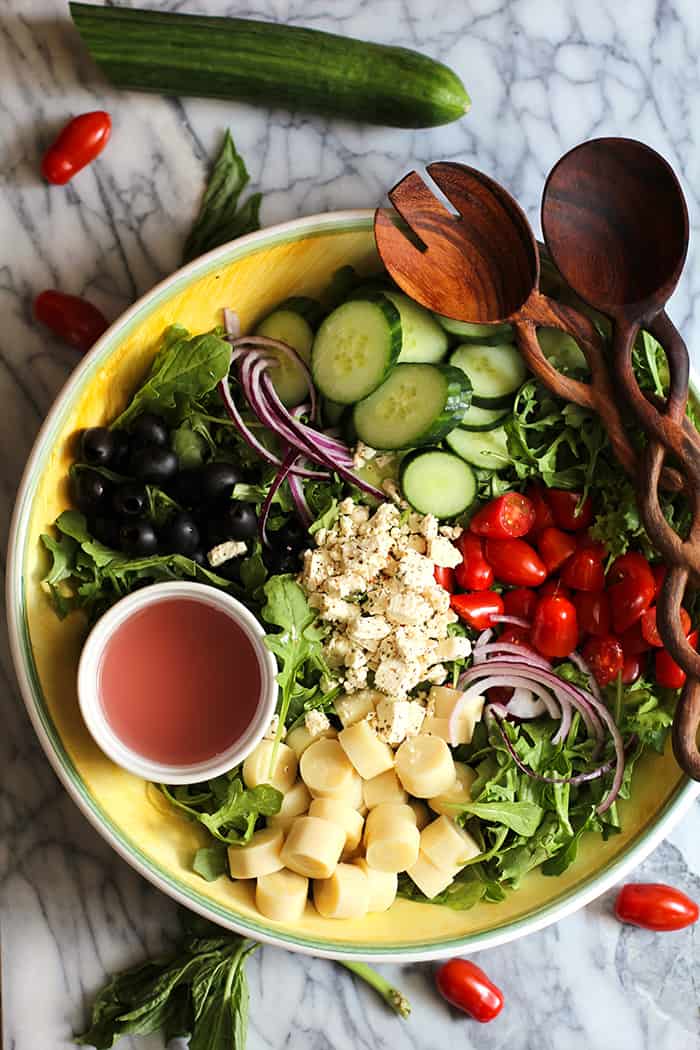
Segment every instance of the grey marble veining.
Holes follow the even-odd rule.
[[[473,111],[456,125],[417,132],[365,127],[208,100],[180,100],[113,92],[93,68],[72,29],[63,0],[0,0],[0,471],[2,551],[18,479],[38,426],[77,358],[31,322],[31,299],[49,285],[90,297],[112,318],[175,266],[202,187],[204,167],[228,124],[264,197],[264,224],[331,209],[373,206],[404,171],[435,158],[453,158],[476,164],[505,183],[518,196],[536,226],[543,178],[560,153],[589,136],[630,133],[661,150],[682,177],[695,233],[700,216],[700,147],[694,134],[700,115],[700,11],[695,0],[417,0],[196,0],[148,3],[152,7],[275,19],[419,48],[455,67],[472,93]],[[251,1050],[384,1050],[437,1050],[451,1044],[488,1050],[693,1050],[700,1046],[698,934],[695,929],[663,938],[619,926],[611,916],[611,893],[577,914],[537,935],[479,956],[479,961],[507,993],[507,1010],[489,1027],[466,1022],[431,993],[431,965],[388,968],[414,1002],[409,1024],[390,1016],[370,993],[333,964],[266,948],[251,959]],[[5,642],[0,649],[3,725],[0,741],[0,861],[4,1046],[9,1050],[66,1050],[84,1019],[84,1005],[107,973],[159,948],[176,929],[175,907],[117,858],[69,801],[39,750],[21,705]],[[65,189],[45,187],[37,174],[41,152],[68,115],[102,106],[114,119],[113,141],[100,160]],[[700,819],[697,806],[638,873],[646,879],[671,881],[700,900]],[[671,311],[693,351],[698,332],[700,273],[694,244]],[[159,1040],[141,1040],[123,1046],[158,1047]]]

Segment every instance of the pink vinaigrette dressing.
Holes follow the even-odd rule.
[[[261,674],[254,648],[242,629],[225,612],[197,600],[176,598],[157,601],[135,613],[118,626],[107,643],[99,666],[99,691],[104,714],[114,733],[132,750],[153,761],[173,765],[190,765],[212,758],[229,748],[240,738],[253,720],[261,695]]]

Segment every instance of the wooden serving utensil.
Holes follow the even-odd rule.
[[[520,349],[530,368],[554,394],[597,412],[605,425],[617,459],[638,484],[640,509],[652,539],[671,566],[658,603],[660,631],[671,653],[689,674],[674,720],[674,749],[680,765],[690,776],[700,780],[700,754],[695,740],[700,714],[700,659],[682,634],[679,611],[690,569],[700,569],[700,471],[700,442],[692,425],[683,417],[687,396],[687,351],[662,309],[681,273],[687,246],[687,216],[680,188],[666,163],[657,158],[675,183],[675,212],[667,180],[664,195],[675,230],[669,235],[662,218],[654,225],[655,249],[668,234],[678,253],[665,249],[658,263],[661,293],[649,275],[630,296],[633,312],[636,291],[643,290],[645,311],[632,320],[605,297],[595,295],[595,275],[605,251],[593,236],[580,239],[575,215],[558,245],[570,261],[569,272],[556,255],[553,220],[551,252],[566,281],[591,305],[626,325],[624,343],[617,332],[616,345],[625,346],[626,366],[617,353],[615,374],[623,390],[636,389],[638,397],[629,401],[652,440],[640,461],[631,445],[617,405],[616,387],[608,367],[605,343],[588,316],[544,296],[539,289],[539,256],[535,237],[521,208],[502,187],[477,170],[450,161],[428,165],[430,176],[456,211],[454,215],[432,192],[416,171],[409,174],[389,192],[389,199],[408,228],[408,237],[391,213],[379,208],[375,214],[375,238],[382,261],[398,285],[412,298],[431,309],[455,319],[480,324],[513,324]],[[641,321],[676,358],[665,413],[644,397],[634,379],[629,354]],[[591,374],[591,382],[580,382],[560,374],[543,355],[535,333],[538,326],[557,327],[573,337],[583,349]],[[658,484],[671,489],[687,488],[695,523],[685,544],[665,523],[658,500]],[[618,219],[609,185],[603,178],[597,183],[594,208],[614,218],[608,225],[611,243]],[[656,266],[655,250],[640,252],[639,234],[627,261],[630,276],[619,287],[634,289],[632,279],[643,270],[644,253]],[[607,297],[622,251],[610,254],[603,286]],[[684,474],[663,465],[668,446],[684,464]],[[660,211],[653,177],[647,185],[646,209]],[[648,213],[643,211],[621,226],[629,239]],[[591,278],[582,291],[575,280],[587,260]],[[650,171],[643,169],[634,201],[639,200]],[[625,202],[625,190],[618,185],[620,201]],[[594,170],[589,170],[591,202]],[[556,186],[553,172],[548,191]]]
[[[613,320],[612,365],[620,392],[649,440],[637,478],[637,502],[646,531],[670,568],[657,603],[657,621],[664,644],[688,676],[674,717],[673,746],[679,764],[693,779],[700,779],[700,754],[697,737],[700,720],[700,655],[692,648],[681,627],[680,608],[691,572],[700,573],[700,436],[686,417],[689,365],[686,345],[663,309],[679,279],[686,258],[688,243],[688,213],[682,190],[672,169],[661,156],[641,142],[620,138],[604,138],[587,142],[571,150],[553,168],[546,183],[542,205],[542,224],[548,250],[566,282],[586,302]],[[670,375],[669,394],[663,407],[651,401],[641,392],[632,367],[631,347],[641,326],[648,330],[665,349]],[[684,541],[665,520],[658,497],[659,475],[669,452],[679,461],[693,515],[689,536]]]

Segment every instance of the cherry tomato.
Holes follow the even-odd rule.
[[[509,625],[502,631],[498,640],[506,644],[519,645],[532,650],[530,638],[530,629],[521,627],[514,625]]]
[[[434,571],[434,578],[438,584],[450,593],[454,593],[456,589],[455,574],[454,569],[440,566],[435,566]]]
[[[668,885],[657,883],[630,883],[622,887],[615,902],[615,914],[620,921],[647,929],[661,932],[680,930],[697,922],[699,915],[698,905],[680,891]]]
[[[511,699],[514,691],[513,688],[505,687],[492,687],[487,690],[487,695],[489,703],[498,703],[505,704]]]
[[[41,167],[42,175],[50,184],[64,185],[98,156],[106,146],[111,132],[111,119],[108,113],[101,111],[93,111],[74,118],[66,125],[44,155]]]
[[[526,496],[515,492],[509,492],[494,499],[474,515],[468,528],[476,535],[500,539],[519,538],[526,535],[534,525],[536,516],[534,506]]]
[[[666,566],[662,564],[655,564],[651,569],[655,584],[655,589],[656,587],[654,598],[657,599],[666,576],[667,570]]]
[[[553,577],[545,582],[539,589],[537,593],[538,597],[555,596],[564,597],[570,600],[572,592],[562,583],[561,579],[557,577]]]
[[[657,648],[661,648],[664,644],[658,630],[656,619],[656,606],[652,606],[642,614],[639,622],[642,636],[646,640],[650,647]],[[689,634],[691,627],[690,617],[686,610],[681,607],[680,614],[681,623],[683,631],[686,636]]]
[[[469,532],[463,532],[456,543],[462,555],[463,561],[457,567],[455,571],[456,584],[464,590],[473,591],[480,591],[489,589],[494,581],[494,574],[493,570],[484,557],[483,544],[481,538]]]
[[[512,586],[535,587],[544,582],[547,574],[545,566],[532,546],[521,539],[486,539],[484,545],[485,558],[493,569],[497,579]]]
[[[533,483],[527,486],[525,494],[530,501],[535,512],[535,518],[534,523],[530,531],[530,538],[535,539],[543,529],[554,525],[554,519],[552,510],[547,500],[546,491],[544,487],[539,484]]]
[[[503,615],[504,607],[503,600],[498,593],[492,591],[472,593],[453,595],[450,602],[452,609],[457,613],[459,617],[472,627],[478,630],[485,630],[493,625],[491,617]]]
[[[651,603],[654,598],[656,588],[654,578],[647,560],[638,552],[629,552],[615,560],[608,574],[609,593],[611,604],[613,627],[617,634],[621,634],[639,619]]]
[[[655,659],[655,677],[658,685],[672,689],[680,689],[684,684],[687,676],[685,672],[673,659],[669,652],[665,649],[661,649],[656,652]],[[687,638],[694,650],[697,646],[698,638],[698,631],[693,631]]]
[[[603,566],[602,557],[594,547],[582,547],[577,549],[562,570],[561,577],[565,584],[573,589],[581,591],[601,591],[605,585],[605,576]]]
[[[34,313],[36,318],[65,342],[83,352],[87,352],[108,327],[108,323],[102,314],[94,305],[79,297],[66,294],[56,290],[45,290],[37,296],[34,302]]]
[[[529,621],[531,620],[538,600],[538,596],[535,591],[525,588],[518,588],[509,591],[503,595],[505,613],[512,616],[520,617]]]
[[[563,597],[554,596],[541,598],[535,611],[531,635],[533,645],[542,654],[551,658],[567,657],[576,647],[578,640],[578,627],[576,610],[571,601]]]
[[[600,637],[593,637],[588,640],[582,650],[582,654],[599,685],[604,686],[616,679],[623,669],[624,657],[622,646],[619,640],[611,635]]]
[[[619,638],[622,645],[625,656],[632,656],[648,651],[650,647],[648,642],[643,637],[641,631],[641,625],[639,621],[620,634]]]
[[[639,655],[625,656],[622,671],[622,682],[626,685],[631,685],[639,678],[642,670],[642,663]]]
[[[463,1011],[479,1022],[486,1023],[494,1019],[504,1007],[504,997],[499,988],[493,984],[483,970],[470,961],[456,958],[441,965],[436,974],[436,984],[439,992],[450,1004]]]
[[[593,508],[591,498],[587,497],[579,508],[582,494],[566,490],[550,489],[547,494],[547,498],[552,510],[555,523],[558,527],[570,531],[578,531],[586,528],[591,523],[593,516]]]
[[[550,574],[556,571],[567,562],[577,549],[576,539],[571,535],[555,527],[547,527],[540,532],[536,541],[537,549],[547,570]]]
[[[610,607],[607,593],[602,590],[597,591],[577,591],[573,599],[577,612],[579,627],[582,634],[587,635],[603,636],[609,634],[610,628]]]

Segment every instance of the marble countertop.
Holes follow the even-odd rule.
[[[700,20],[695,0],[584,0],[258,0],[253,5],[227,0],[149,0],[148,6],[275,19],[418,48],[452,65],[462,76],[474,100],[471,114],[457,124],[424,132],[371,128],[208,100],[180,100],[113,92],[94,70],[72,28],[64,0],[0,0],[0,449],[2,550],[19,475],[41,421],[76,359],[31,322],[31,299],[45,286],[89,296],[112,319],[175,266],[202,187],[205,166],[228,124],[263,196],[263,224],[331,209],[375,206],[402,173],[434,158],[454,158],[480,166],[510,187],[535,223],[543,179],[556,157],[583,138],[628,133],[660,149],[682,176],[694,225],[699,221]],[[479,956],[479,962],[507,992],[507,1010],[489,1027],[476,1026],[448,1010],[432,993],[430,964],[388,969],[414,1002],[413,1019],[401,1023],[334,964],[265,948],[250,963],[252,1008],[249,1050],[343,1050],[361,1047],[431,1050],[451,1044],[494,1050],[694,1050],[700,1045],[698,934],[692,930],[664,937],[622,927],[612,918],[610,893],[586,909],[537,935]],[[176,928],[175,907],[120,860],[85,821],[54,777],[24,714],[4,638],[0,650],[3,731],[0,740],[3,1045],[9,1050],[65,1050],[84,1021],[86,1004],[106,974],[158,949]],[[103,157],[65,189],[45,187],[38,177],[40,153],[68,115],[100,107],[111,111],[114,139]],[[640,868],[639,878],[672,882],[700,900],[700,812],[696,804],[669,840]],[[699,323],[700,270],[693,249],[670,312],[693,349]],[[158,1039],[120,1043],[155,1049]]]

